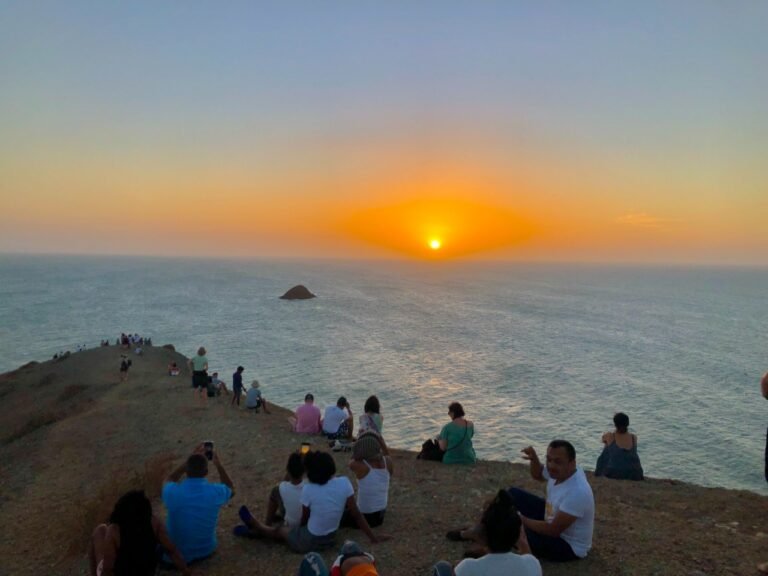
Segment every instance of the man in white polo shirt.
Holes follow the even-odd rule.
[[[546,500],[517,488],[508,489],[520,514],[532,552],[536,557],[558,562],[574,560],[586,557],[591,547],[594,524],[594,496],[583,470],[576,465],[576,454],[572,444],[564,440],[554,440],[547,447],[546,466],[541,463],[535,450],[530,446],[522,450],[525,459],[529,460],[531,476],[538,481],[547,481]]]

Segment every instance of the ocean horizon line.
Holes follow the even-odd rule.
[[[247,256],[209,255],[199,256],[184,254],[173,255],[169,254],[88,252],[25,252],[0,250],[0,258],[21,258],[42,259],[46,258],[92,260],[108,259],[165,261],[210,263],[215,262],[272,263],[278,264],[315,263],[359,264],[378,263],[413,265],[425,265],[435,267],[455,265],[516,265],[538,267],[555,267],[626,269],[687,270],[750,270],[761,271],[768,270],[768,263],[669,261],[645,261],[587,260],[488,258],[465,258],[425,259],[394,257],[381,257],[297,256],[279,256],[257,255]]]

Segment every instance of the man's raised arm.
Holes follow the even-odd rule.
[[[233,497],[235,493],[235,488],[231,479],[222,464],[218,455],[218,453],[214,450],[213,457],[213,462],[216,467],[220,477],[222,483],[229,487]]]
[[[532,446],[528,446],[521,451],[523,454],[523,458],[529,461],[530,467],[530,474],[535,480],[544,481],[545,479],[543,475],[543,467],[535,450]]]

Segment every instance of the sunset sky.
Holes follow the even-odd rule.
[[[190,2],[31,1],[3,2],[0,11],[0,252],[85,253],[255,257],[471,259],[768,264],[768,2],[597,2]]]

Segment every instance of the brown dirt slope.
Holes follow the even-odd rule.
[[[174,379],[165,375],[166,365],[173,360],[184,364],[184,357],[167,349],[149,348],[143,357],[135,358],[127,383],[118,383],[119,348],[109,347],[77,353],[64,360],[33,363],[0,378],[0,575],[86,574],[84,551],[90,529],[107,515],[117,495],[133,486],[144,486],[155,499],[156,512],[165,514],[157,497],[163,476],[200,440],[213,438],[238,492],[220,516],[218,554],[198,567],[201,574],[220,575],[259,573],[292,575],[300,558],[278,544],[234,539],[230,533],[243,502],[263,516],[268,490],[282,475],[286,457],[304,438],[289,432],[284,420],[288,412],[276,407],[270,416],[230,408],[223,397],[200,409],[193,404],[188,372]],[[768,498],[748,492],[706,488],[663,480],[629,483],[590,478],[596,496],[597,514],[594,548],[587,560],[568,565],[543,564],[546,575],[754,575],[757,562],[768,560]],[[540,491],[524,466],[500,462],[481,462],[472,467],[450,467],[435,463],[416,461],[414,453],[395,451],[395,469],[386,524],[380,529],[393,540],[372,546],[381,574],[424,575],[436,559],[460,560],[465,547],[445,540],[444,532],[476,518],[484,501],[500,487],[519,485]],[[346,473],[347,454],[334,454],[340,473]],[[340,538],[366,539],[354,531],[343,530]],[[324,445],[318,438],[311,439],[318,448]]]

